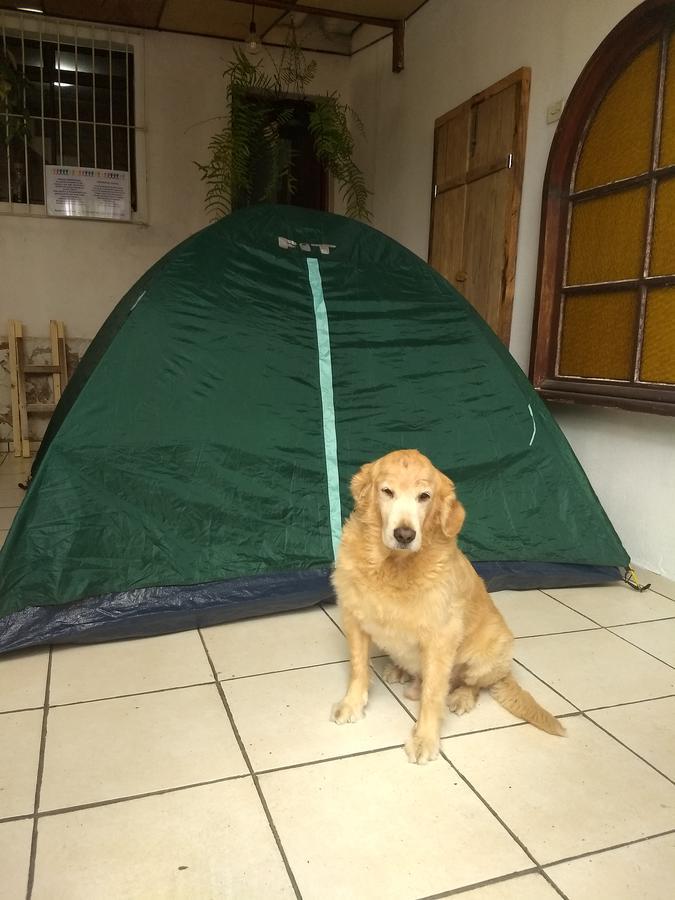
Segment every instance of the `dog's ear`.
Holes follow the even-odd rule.
[[[442,473],[439,473],[441,482],[439,494],[440,504],[439,514],[441,530],[448,537],[456,537],[462,529],[465,519],[465,509],[456,496],[454,483]]]
[[[362,505],[365,501],[372,483],[373,467],[373,463],[368,463],[363,465],[359,471],[353,476],[350,486],[352,495],[354,499],[356,508]]]

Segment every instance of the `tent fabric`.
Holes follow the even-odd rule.
[[[329,577],[330,568],[318,570],[279,573],[198,585],[144,588],[95,597],[61,606],[29,607],[3,618],[0,649],[4,652],[41,644],[84,643],[145,636],[218,624],[248,616],[261,616],[305,608],[334,599]],[[606,583],[617,578],[617,568],[594,566],[557,564],[477,562],[475,568],[491,590],[566,587]]]
[[[29,488],[0,554],[0,649],[53,640],[60,623],[86,609],[99,612],[100,625],[146,617],[145,634],[183,626],[190,595],[212,594],[214,622],[270,611],[264,580],[278,579],[278,608],[292,608],[308,600],[302,579],[324,578],[333,560],[336,526],[350,512],[349,479],[362,463],[397,448],[417,447],[454,480],[468,514],[460,543],[474,563],[500,563],[500,586],[522,586],[523,573],[550,570],[561,583],[607,578],[629,562],[627,555],[562,433],[507,350],[463,297],[422,260],[376,230],[343,217],[288,207],[259,206],[230,215],[185,241],[156,264],[122,299],[91,345],[65,391],[35,461]],[[153,624],[153,603],[173,596],[160,624]],[[97,627],[81,627],[88,639],[97,639]],[[130,606],[113,598],[137,598]]]

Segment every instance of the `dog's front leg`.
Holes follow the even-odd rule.
[[[369,635],[364,632],[355,618],[344,610],[343,619],[343,626],[348,641],[351,667],[349,685],[344,698],[334,706],[330,718],[339,725],[348,722],[354,722],[363,717],[365,707],[368,699],[369,671],[368,661],[370,642]]]
[[[437,758],[440,750],[440,728],[445,709],[445,699],[447,695],[449,679],[458,642],[453,642],[450,653],[447,643],[431,643],[421,648],[422,662],[422,679],[419,717],[405,748],[410,762],[422,764]]]

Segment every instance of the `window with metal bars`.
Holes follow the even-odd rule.
[[[10,104],[0,96],[0,205],[3,211],[24,212],[45,205],[45,165],[78,166],[129,172],[132,211],[138,210],[136,158],[135,48],[128,36],[104,29],[40,20],[38,31],[31,22],[1,14],[0,59],[14,81],[14,96],[20,99]]]
[[[534,386],[547,398],[675,414],[675,2],[647,0],[616,27],[596,51],[573,89],[553,141],[545,187],[532,370]]]

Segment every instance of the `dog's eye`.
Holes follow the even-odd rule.
[[[418,501],[423,503],[428,501],[431,499],[431,495],[427,492],[423,492],[417,497]]]
[[[394,498],[394,493],[390,488],[386,487],[385,487],[381,489],[384,494],[390,498]]]

